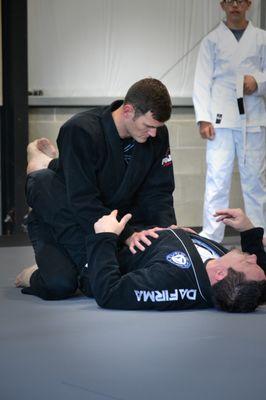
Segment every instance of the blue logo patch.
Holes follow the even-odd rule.
[[[183,269],[187,269],[191,267],[191,263],[188,257],[185,253],[178,251],[176,251],[171,253],[166,256],[166,260],[172,264],[178,267]]]

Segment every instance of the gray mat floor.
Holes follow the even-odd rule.
[[[256,313],[248,315],[232,315],[212,310],[177,312],[143,312],[109,311],[98,308],[95,302],[80,296],[69,300],[49,302],[30,296],[22,295],[19,290],[13,287],[14,278],[21,268],[33,263],[33,255],[30,247],[1,248],[0,253],[0,400],[109,400],[160,400],[176,399],[185,400],[264,399],[266,395],[265,375],[266,371],[266,353],[265,348],[266,326],[266,307],[261,307]]]

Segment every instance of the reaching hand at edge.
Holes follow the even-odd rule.
[[[242,209],[238,208],[239,209],[234,209],[226,208],[228,209],[218,210],[214,215],[215,217],[219,217],[215,220],[218,222],[222,222],[226,225],[231,227],[240,232],[241,232],[254,228],[254,226],[247,216],[245,214]]]

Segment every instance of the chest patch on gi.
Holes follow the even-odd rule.
[[[185,253],[178,251],[170,253],[166,256],[166,260],[172,264],[178,267],[183,269],[187,269],[191,267],[191,263],[188,257]]]
[[[217,114],[216,119],[216,124],[220,124],[222,120],[223,115],[221,114]]]

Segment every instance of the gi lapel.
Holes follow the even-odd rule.
[[[109,208],[120,203],[125,203],[138,189],[147,175],[148,171],[151,167],[154,157],[154,152],[152,143],[149,138],[147,142],[142,144],[136,143],[133,153],[134,154],[126,169],[123,154],[122,142],[114,125],[113,119],[104,114],[102,121],[108,145],[108,157],[106,161],[106,165],[108,169],[107,173],[110,177],[110,181],[105,183],[112,186],[113,190],[108,202]]]
[[[197,235],[198,234],[189,233],[189,235],[192,239],[193,237],[198,239],[204,243],[205,243],[211,247],[216,251],[219,256],[222,256],[228,252],[226,248],[219,244],[214,241],[208,239],[204,237]]]
[[[154,151],[152,143],[149,138],[146,143],[136,143],[132,158],[126,170],[124,178],[120,187],[117,194],[118,197],[121,197],[127,193],[127,196],[131,197],[136,192],[143,182],[147,176],[148,172],[152,165],[154,158]]]
[[[246,59],[247,54],[252,54],[250,51],[250,46],[254,47],[253,46],[252,39],[254,28],[251,22],[249,22],[247,27],[244,32],[239,42],[234,35],[228,27],[223,23],[221,27],[222,31],[221,34],[227,39],[224,42],[226,47],[225,51],[230,51],[231,55],[230,64],[233,70],[238,71],[239,66],[240,66],[242,61]]]
[[[198,287],[199,292],[201,296],[209,305],[213,305],[212,300],[212,295],[210,282],[206,270],[204,266],[201,258],[192,241],[187,233],[183,229],[178,229],[174,230],[170,229],[172,233],[182,245],[187,254],[190,259],[193,269],[194,276]]]
[[[110,107],[103,113],[101,121],[105,139],[106,141],[106,149],[104,149],[104,154],[105,158],[102,171],[99,172],[102,177],[102,185],[104,185],[103,192],[108,194],[108,205],[112,200],[113,196],[115,196],[121,185],[125,175],[126,168],[124,160],[123,155],[122,143],[113,120]]]

